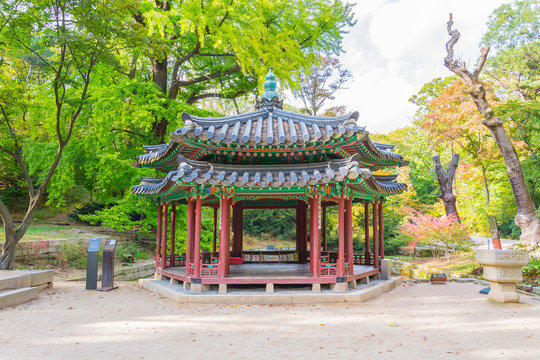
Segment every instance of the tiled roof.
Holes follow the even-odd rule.
[[[186,159],[179,155],[178,161],[179,165],[178,169],[170,172],[165,178],[141,178],[141,184],[133,187],[133,193],[139,195],[156,195],[166,191],[175,184],[185,185],[187,190],[192,184],[205,184],[219,186],[237,186],[257,188],[280,187],[302,187],[310,185],[324,184],[362,177],[373,190],[386,195],[398,193],[406,189],[406,184],[395,182],[395,177],[390,176],[374,177],[370,170],[361,167],[356,159],[358,155],[345,159],[335,160],[322,163],[286,165],[254,165],[246,166],[224,165]]]

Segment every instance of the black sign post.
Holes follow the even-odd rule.
[[[113,239],[108,239],[105,243],[103,250],[102,278],[102,286],[99,290],[103,291],[107,291],[115,289],[114,284],[114,267],[115,251],[117,240]]]
[[[97,289],[98,262],[98,258],[101,241],[101,238],[91,238],[89,244],[88,248],[87,261],[86,284],[86,290],[93,290]]]

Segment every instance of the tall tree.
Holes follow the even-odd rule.
[[[304,0],[292,2],[285,0],[266,1],[262,0],[248,1],[220,0],[216,1],[196,0],[175,1],[171,0],[158,0],[154,2],[144,1],[134,16],[150,41],[139,52],[139,56],[148,56],[152,65],[152,79],[169,99],[179,99],[191,104],[203,99],[214,97],[232,99],[252,91],[263,81],[269,65],[284,83],[294,84],[293,71],[307,67],[322,54],[340,54],[342,36],[346,28],[353,25],[352,6],[339,0],[329,2],[325,0]],[[167,118],[156,118],[153,127],[154,137],[162,143],[167,132]]]
[[[305,108],[310,114],[315,115],[319,112],[326,101],[335,99],[334,95],[338,90],[343,89],[345,85],[352,77],[352,73],[348,70],[344,68],[337,58],[323,57],[308,70],[309,73],[299,72],[299,76],[300,86],[296,93],[302,100]]]
[[[489,47],[481,49],[481,56],[473,71],[468,70],[466,64],[454,58],[454,46],[460,38],[460,31],[452,29],[453,23],[452,14],[447,24],[448,35],[452,38],[446,43],[447,55],[444,60],[445,66],[451,71],[462,78],[469,85],[469,92],[483,119],[482,122],[489,130],[501,152],[506,166],[518,210],[515,221],[522,231],[520,241],[524,243],[540,243],[540,222],[526,184],[522,167],[515,149],[505,130],[501,119],[495,115],[493,109],[486,98],[486,90],[479,78],[488,56]]]
[[[454,214],[458,221],[461,221],[457,210],[456,201],[456,197],[453,191],[453,187],[456,170],[458,166],[459,158],[459,154],[452,154],[451,160],[446,170],[444,170],[441,164],[439,156],[434,156],[433,159],[440,189],[439,197],[443,202],[447,216]]]
[[[0,91],[0,125],[5,136],[0,137],[0,151],[8,155],[19,168],[26,180],[29,202],[21,224],[16,226],[13,214],[0,198],[0,216],[4,224],[5,240],[0,261],[0,269],[10,269],[15,262],[15,247],[28,229],[35,211],[60,163],[64,152],[71,139],[75,126],[85,107],[92,74],[97,62],[110,51],[110,40],[119,32],[130,32],[119,19],[124,3],[106,3],[91,1],[35,1],[10,1],[2,3],[0,35],[5,45],[2,56],[4,60],[0,69],[4,78],[10,74],[15,75],[9,81],[3,82]],[[45,152],[36,160],[46,164],[46,170],[36,179],[31,173],[32,164],[25,157],[26,150],[37,142],[49,143],[50,152]]]

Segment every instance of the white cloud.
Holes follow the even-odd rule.
[[[479,53],[478,45],[485,31],[488,18],[495,8],[508,1],[498,0],[455,0],[451,2],[442,0],[418,0],[384,1],[380,0],[357,4],[354,9],[358,23],[344,39],[344,48],[347,52],[341,56],[341,62],[354,73],[354,81],[348,85],[348,89],[338,92],[335,100],[325,106],[346,105],[349,111],[356,110],[360,112],[360,124],[365,125],[370,132],[387,132],[409,124],[416,110],[412,104],[408,103],[408,99],[417,92],[423,84],[437,77],[444,77],[452,75],[443,65],[443,59],[446,54],[444,46],[448,39],[446,24],[450,11],[454,14],[455,26],[461,33],[461,38],[455,49],[457,55],[471,64],[475,62]]]

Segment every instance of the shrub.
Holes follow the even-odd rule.
[[[123,260],[125,255],[132,255],[134,259],[145,259],[149,258],[149,252],[141,245],[135,241],[128,241],[118,245],[115,252],[117,259]]]
[[[58,256],[59,261],[61,266],[83,269],[86,268],[87,258],[87,245],[84,241],[80,241],[72,242],[67,241],[60,244],[60,250]]]
[[[80,218],[80,215],[92,215],[96,213],[96,212],[104,209],[107,207],[103,204],[98,202],[92,202],[85,204],[81,207],[76,208],[73,212],[67,216],[75,221],[80,221],[85,223],[90,224],[89,222],[84,220]]]
[[[529,264],[525,266],[522,270],[524,282],[525,282],[534,286],[539,286],[540,284],[540,258],[534,258],[534,257],[530,259]]]
[[[436,217],[429,214],[423,214],[411,209],[409,211],[409,221],[401,225],[401,229],[402,233],[410,238],[409,247],[413,250],[419,244],[435,247],[443,249],[448,260],[452,251],[468,249],[471,244],[465,226],[459,222],[455,214],[445,217]]]

